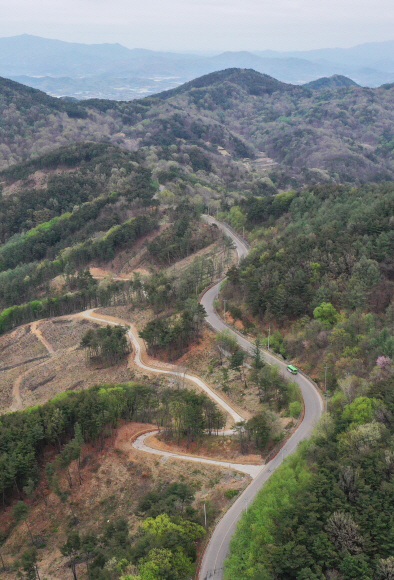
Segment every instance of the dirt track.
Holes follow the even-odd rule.
[[[14,411],[21,410],[23,407],[20,391],[21,385],[26,376],[28,376],[37,366],[41,366],[47,364],[48,359],[33,366],[18,376],[13,385],[12,394],[13,398],[13,402],[10,411]],[[30,332],[35,335],[38,339],[44,346],[47,350],[51,357],[55,352],[53,348],[49,343],[43,336],[41,332],[38,328],[40,321],[34,321],[30,326]]]

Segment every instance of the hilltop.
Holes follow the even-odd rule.
[[[79,118],[86,118],[86,113],[82,107],[75,105],[72,101],[68,101],[60,99],[56,99],[48,95],[44,92],[24,85],[20,83],[4,78],[0,78],[0,93],[3,106],[9,106],[13,104],[17,110],[25,111],[33,107],[45,107],[55,112],[66,112],[70,117]]]
[[[233,84],[243,89],[250,95],[259,96],[270,95],[275,92],[293,92],[297,89],[296,85],[287,84],[279,81],[266,74],[259,73],[252,69],[231,68],[208,74],[193,80],[177,88],[160,93],[154,96],[163,99],[183,94],[193,89],[209,89],[219,86],[225,82]]]
[[[316,90],[335,89],[340,88],[355,87],[360,86],[349,78],[342,75],[333,75],[330,77],[324,77],[303,85],[304,88],[312,90]]]

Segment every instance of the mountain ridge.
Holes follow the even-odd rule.
[[[231,183],[231,171],[235,171],[233,181],[243,183],[242,172],[256,172],[272,179],[261,184],[262,190],[283,189],[304,184],[378,181],[394,179],[394,135],[386,129],[394,124],[394,93],[390,85],[375,89],[353,86],[331,87],[322,94],[305,87],[283,83],[269,76],[247,69],[226,69],[202,77],[175,89],[130,102],[100,99],[73,101],[55,98],[4,79],[0,83],[9,93],[3,96],[1,110],[4,122],[0,128],[1,147],[0,167],[5,167],[68,144],[70,141],[108,143],[133,151],[161,147],[167,160],[171,158],[169,147],[182,142],[197,149],[192,154],[194,169],[208,172],[204,179],[209,184],[208,174],[218,166],[226,188]],[[182,151],[179,162],[175,154],[176,167],[165,173],[182,179],[184,165],[191,155]],[[16,117],[21,140],[14,139]],[[223,165],[231,160],[235,165],[227,171]],[[348,138],[352,126],[352,139]]]
[[[301,85],[323,77],[329,77],[335,74],[348,76],[358,84],[374,87],[394,81],[394,63],[387,55],[386,45],[378,43],[372,46],[370,59],[364,55],[369,48],[354,48],[357,57],[345,57],[351,49],[339,49],[339,57],[334,53],[301,51],[283,53],[272,51],[227,51],[214,55],[176,53],[138,48],[130,49],[118,43],[92,44],[73,43],[27,35],[0,38],[0,75],[17,80],[21,80],[33,87],[47,91],[53,96],[72,96],[78,98],[108,98],[116,100],[129,100],[171,89],[184,83],[220,69],[233,68],[250,68],[286,83]]]
[[[222,82],[232,82],[248,90],[250,95],[260,96],[264,94],[272,94],[275,90],[280,91],[287,91],[296,90],[300,88],[296,85],[281,82],[269,75],[260,73],[252,69],[234,68],[231,68],[213,72],[188,82],[176,88],[153,95],[153,97],[162,98],[167,98],[181,94],[189,90],[211,87]]]

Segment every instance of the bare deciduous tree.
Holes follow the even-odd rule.
[[[394,557],[392,556],[386,559],[380,559],[377,567],[376,576],[376,580],[394,580]]]
[[[354,503],[356,500],[358,495],[357,484],[357,473],[353,468],[349,466],[345,466],[341,471],[339,475],[339,486],[344,492],[350,502]]]
[[[354,554],[360,552],[363,546],[364,541],[357,525],[350,514],[345,512],[334,512],[329,519],[327,525],[327,531],[330,539],[336,548]]]

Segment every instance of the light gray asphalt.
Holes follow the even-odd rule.
[[[207,464],[222,467],[222,469],[230,469],[248,474],[251,478],[256,477],[259,473],[262,465],[245,464],[221,461],[194,456],[160,450],[145,444],[145,440],[152,435],[157,433],[160,431],[152,431],[141,435],[133,442],[133,447],[137,449],[151,454],[160,455],[166,458],[172,458]]]
[[[259,473],[226,513],[215,528],[204,554],[198,578],[200,580],[221,580],[223,576],[223,565],[228,553],[230,540],[243,511],[253,499],[272,473],[282,462],[285,457],[296,450],[298,443],[309,436],[314,426],[324,411],[322,398],[313,383],[301,374],[295,376],[291,375],[291,379],[298,383],[304,400],[305,413],[301,424],[276,457],[266,465],[262,467]],[[219,318],[214,309],[213,304],[219,293],[220,282],[207,291],[202,297],[201,302],[207,312],[207,322],[217,331],[228,329],[227,325]],[[224,226],[209,216],[205,216],[206,221],[217,224],[234,242],[240,259],[246,256],[248,252],[246,245],[240,239]],[[282,373],[286,376],[286,364],[264,350],[264,360],[270,364],[276,364]],[[237,333],[230,329],[243,349],[250,351],[252,344]]]

